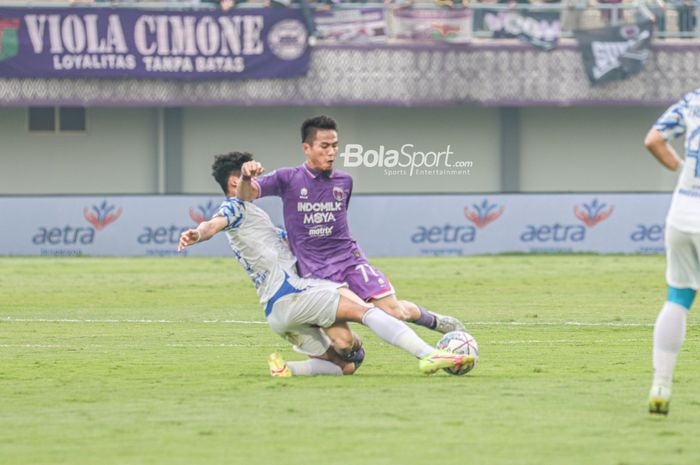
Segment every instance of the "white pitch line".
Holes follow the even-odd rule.
[[[86,319],[64,318],[28,318],[0,317],[0,322],[37,323],[85,323],[108,324],[218,324],[263,325],[268,323],[263,320],[177,320],[155,319]],[[474,326],[564,326],[591,327],[653,327],[653,323],[623,322],[606,322],[552,321],[534,321],[530,322],[518,321],[477,321],[473,322],[463,321],[467,327]],[[700,323],[689,323],[688,326],[699,326]]]
[[[80,345],[58,344],[0,344],[0,349],[9,348],[18,349],[69,349],[74,350],[79,349],[83,350],[90,349],[137,349],[166,347],[177,349],[198,349],[219,348],[223,349],[236,348],[277,348],[286,347],[282,344],[263,344],[253,345],[249,344],[219,343],[204,344],[200,343],[171,343],[162,345],[157,344],[151,345],[102,345],[96,344]],[[606,340],[574,340],[570,339],[538,340],[513,340],[481,341],[481,348],[498,345],[584,345],[588,346],[596,344],[611,343]],[[627,338],[625,339],[616,339],[614,343],[648,342],[649,338]],[[386,346],[387,344],[380,342],[369,343],[365,342],[363,346],[368,347]],[[698,341],[700,338],[687,338],[688,341]]]
[[[633,323],[611,322],[579,322],[575,321],[553,322],[540,321],[538,322],[520,322],[516,321],[506,322],[495,322],[481,321],[479,322],[463,322],[468,326],[489,326],[493,325],[500,326],[571,326],[594,327],[600,326],[607,327],[652,327],[653,323]]]
[[[49,318],[24,318],[2,317],[0,322],[40,323],[88,323],[121,324],[188,324],[192,323],[203,324],[250,324],[255,325],[268,323],[266,321],[248,320],[205,320],[201,321],[187,320],[167,320],[161,319],[157,320],[151,319],[82,319],[60,318],[51,319]]]

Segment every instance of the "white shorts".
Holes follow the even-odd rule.
[[[669,286],[677,288],[691,288],[697,290],[700,288],[700,234],[683,232],[667,224],[665,238],[667,260],[666,279]]]
[[[271,329],[292,344],[295,351],[312,356],[320,356],[326,353],[331,344],[330,339],[321,328],[327,328],[335,323],[340,296],[338,289],[343,285],[326,281],[320,281],[312,286],[298,293],[293,293],[285,295],[275,302],[267,319]]]

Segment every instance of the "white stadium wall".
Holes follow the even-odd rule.
[[[73,194],[106,193],[149,194],[157,192],[156,155],[156,122],[154,109],[107,108],[87,108],[86,113],[86,131],[82,133],[29,133],[28,128],[28,108],[0,108],[0,195],[32,194]]]
[[[402,150],[437,154],[450,149],[452,162],[470,162],[469,174],[388,175],[384,167],[375,165],[345,168],[355,177],[355,193],[465,193],[511,191],[536,192],[559,191],[579,192],[602,191],[670,191],[674,183],[674,174],[665,172],[644,149],[642,142],[645,132],[665,108],[661,107],[588,107],[566,108],[544,107],[521,108],[517,166],[512,168],[502,155],[503,136],[511,128],[503,127],[499,108],[469,106],[449,108],[338,107],[330,108],[274,107],[241,108],[223,107],[182,109],[181,155],[175,159],[181,164],[175,190],[162,191],[158,181],[158,110],[153,108],[87,108],[87,132],[83,134],[39,134],[27,132],[27,108],[0,108],[0,194],[86,194],[219,193],[210,175],[210,166],[214,154],[237,149],[253,151],[269,169],[300,163],[303,158],[299,138],[299,125],[305,117],[323,112],[335,116],[341,126],[341,152],[346,151],[349,143],[367,154]],[[517,174],[517,188],[503,187],[503,170]],[[347,159],[340,158],[341,169]]]
[[[648,130],[665,108],[583,107],[549,108],[528,108],[522,110],[521,167],[521,192],[559,191],[670,191],[675,187],[676,175],[664,169],[644,148],[643,141]]]
[[[316,114],[325,113],[333,116],[340,126],[341,153],[348,144],[368,150],[385,151],[405,147],[405,151],[437,152],[451,150],[453,159],[473,161],[475,168],[472,176],[406,176],[399,173],[387,174],[383,168],[343,167],[354,176],[356,192],[388,193],[396,192],[491,192],[499,190],[498,112],[493,108],[364,108],[189,108],[184,111],[183,120],[184,136],[183,149],[184,163],[183,167],[185,192],[208,192],[214,190],[209,168],[214,154],[234,150],[250,151],[270,170],[280,167],[300,164],[304,159],[300,139],[300,127],[303,120]],[[339,162],[342,169],[344,159],[340,157]]]

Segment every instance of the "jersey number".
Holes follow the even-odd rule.
[[[369,282],[369,274],[370,274],[375,277],[379,277],[379,276],[376,271],[371,265],[367,264],[358,264],[355,269],[360,271],[362,274],[365,282]]]

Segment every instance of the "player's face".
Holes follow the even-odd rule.
[[[311,143],[303,143],[303,148],[310,168],[319,171],[328,171],[332,170],[336,157],[338,149],[338,138],[336,130],[317,130],[315,137]]]

